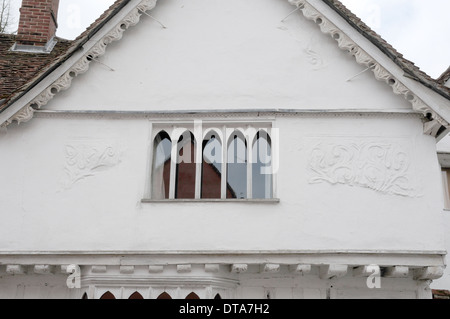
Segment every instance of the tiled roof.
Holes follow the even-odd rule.
[[[74,40],[70,41],[59,39],[58,44],[51,54],[28,54],[8,51],[15,41],[14,36],[8,35],[0,35],[0,113],[10,105],[18,98],[25,93],[66,60],[95,34],[103,25],[126,5],[131,0],[118,0],[109,8],[78,37]],[[450,100],[450,89],[444,86],[444,80],[450,76],[450,70],[437,80],[432,78],[422,71],[410,61],[406,59],[379,35],[371,29],[338,0],[322,0],[340,15],[358,31],[375,45],[385,54],[397,64],[408,76],[412,78],[441,95]]]
[[[58,38],[58,43],[50,54],[40,54],[17,52],[9,51],[15,42],[15,35],[10,35],[0,34],[0,113],[5,109],[24,93],[25,93],[40,81],[44,77],[66,60],[96,33],[101,27],[105,23],[119,11],[119,10],[131,0],[118,0],[109,8],[79,36],[75,40],[71,41]]]
[[[66,52],[71,43],[70,41],[59,39],[57,40],[57,44],[50,54],[40,53],[42,54],[9,51],[16,41],[16,35],[10,35],[0,34],[0,52],[1,56],[0,61],[0,100],[10,97],[11,95],[20,90],[37,74],[48,67],[55,58]]]

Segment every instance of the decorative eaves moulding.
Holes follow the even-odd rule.
[[[359,46],[341,30],[332,23],[306,0],[288,0],[289,3],[297,7],[297,11],[301,11],[306,18],[313,21],[318,24],[322,33],[330,35],[333,39],[337,41],[339,48],[348,52],[354,56],[357,63],[366,67],[372,70],[377,80],[382,81],[391,86],[394,93],[402,96],[411,103],[414,111],[422,113],[425,117],[433,119],[424,125],[424,134],[436,135],[438,129],[442,126],[448,127],[449,123],[445,120],[372,57]],[[68,89],[71,85],[73,78],[84,73],[89,69],[89,65],[92,61],[105,54],[107,46],[111,43],[121,39],[125,30],[139,23],[141,15],[152,9],[156,6],[157,0],[143,0],[119,23],[104,37],[99,41],[77,62],[66,72],[51,85],[44,90],[35,98],[18,112],[1,125],[5,127],[15,121],[19,124],[31,120],[34,114],[34,110],[40,108],[45,105],[59,92]]]
[[[395,94],[402,96],[413,105],[413,110],[421,113],[428,118],[432,118],[434,123],[447,127],[450,124],[446,121],[409,89],[399,80],[395,77],[385,68],[359,46],[355,42],[317,10],[306,0],[288,0],[290,4],[296,6],[308,20],[311,20],[318,24],[322,33],[330,35],[333,39],[337,41],[339,48],[348,52],[354,56],[357,63],[371,69],[374,74],[376,79],[384,82],[390,86]],[[429,126],[424,128],[424,132],[431,135],[432,131]]]
[[[27,122],[33,118],[34,110],[40,108],[48,103],[55,95],[64,90],[67,90],[71,85],[74,78],[88,71],[90,63],[106,53],[106,49],[109,44],[115,41],[119,41],[122,37],[124,32],[130,27],[135,26],[140,20],[141,15],[147,11],[152,10],[156,5],[157,0],[143,0],[119,23],[105,36],[99,41],[79,60],[67,71],[60,77],[44,90],[40,94],[13,116],[5,122],[2,126],[6,126],[15,121],[19,124],[25,122]]]

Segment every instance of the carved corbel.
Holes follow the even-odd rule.
[[[395,267],[390,267],[386,268],[384,273],[384,277],[391,278],[404,278],[408,277],[409,273],[409,267],[403,266],[393,266]]]
[[[119,270],[121,274],[133,274],[135,270],[135,267],[134,266],[130,266],[122,265]]]
[[[34,268],[34,273],[39,274],[45,274],[43,275],[49,274],[53,274],[55,271],[55,267],[51,265],[35,265]]]
[[[381,272],[380,266],[376,265],[372,265],[368,266],[366,265],[364,266],[360,266],[353,269],[353,276],[356,277],[368,277],[374,274],[380,274]]]
[[[278,264],[264,264],[266,265],[261,265],[261,272],[264,273],[276,273],[280,271],[280,265]]]
[[[417,280],[435,280],[441,278],[444,274],[444,270],[445,268],[441,266],[436,266],[438,267],[426,267],[418,269],[415,270],[414,275],[414,279]]]
[[[248,265],[246,264],[233,264],[231,267],[231,272],[236,273],[240,273],[247,272],[248,268]]]
[[[323,279],[339,278],[343,277],[347,274],[348,270],[348,265],[330,264],[332,265],[321,266],[320,269],[320,278]]]
[[[312,266],[310,265],[305,265],[300,264],[296,265],[291,265],[289,268],[291,272],[302,275],[308,274],[311,272]]]
[[[6,268],[6,273],[12,275],[21,275],[26,273],[27,271],[26,267],[23,265],[7,265]]]
[[[180,273],[188,273],[192,271],[192,267],[191,264],[185,264],[181,265],[177,265],[177,272]]]

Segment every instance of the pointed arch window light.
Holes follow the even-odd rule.
[[[194,200],[199,201],[219,201],[262,200],[277,201],[274,197],[275,193],[274,176],[276,172],[274,160],[274,140],[273,135],[277,135],[272,127],[272,123],[257,123],[243,127],[238,123],[224,124],[202,122],[200,126],[191,123],[172,125],[154,125],[152,143],[150,196],[146,200],[151,201]]]

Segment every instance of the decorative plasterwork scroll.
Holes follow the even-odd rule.
[[[62,185],[64,189],[71,188],[76,183],[81,180],[95,175],[107,169],[115,166],[121,163],[123,153],[123,149],[119,142],[103,141],[75,141],[65,146],[65,158],[64,177],[62,181]]]
[[[38,109],[47,104],[55,95],[64,90],[67,90],[71,85],[73,78],[88,71],[90,63],[94,60],[105,54],[107,46],[111,43],[119,40],[122,38],[123,34],[128,28],[136,25],[140,20],[141,15],[147,11],[151,10],[156,6],[157,0],[144,0],[135,8],[120,22],[104,37],[99,41],[77,62],[51,85],[42,92],[21,110],[9,119],[5,124],[8,125],[15,121],[19,123],[29,121],[33,116],[34,109]]]
[[[380,193],[394,195],[413,197],[420,196],[417,187],[416,175],[413,169],[411,161],[412,156],[410,148],[403,143],[390,141],[383,142],[367,140],[345,140],[333,142],[318,142],[311,150],[309,160],[309,168],[310,172],[309,183],[313,184],[326,182],[333,185],[340,184],[368,188]]]
[[[392,87],[393,92],[398,95],[401,95],[412,104],[414,110],[423,114],[427,117],[432,117],[435,121],[441,125],[448,127],[450,124],[446,121],[427,105],[415,94],[383,67],[377,61],[361,48],[342,31],[338,28],[319,12],[306,0],[288,0],[289,3],[297,7],[307,19],[311,20],[318,24],[322,33],[330,35],[335,40],[336,40],[340,49],[347,51],[355,57],[357,63],[371,69],[373,72],[377,80],[383,81]]]

